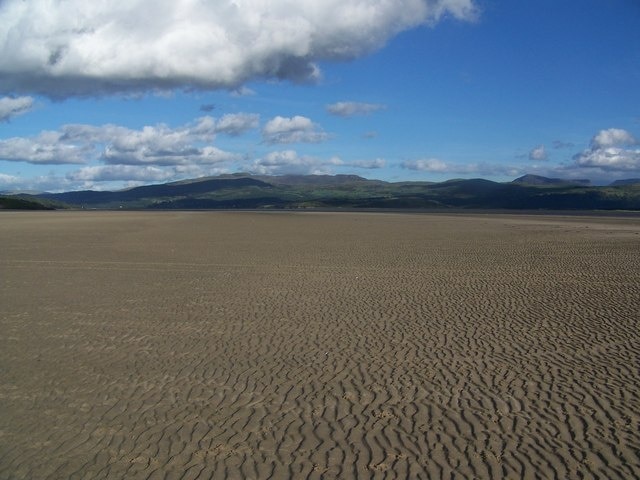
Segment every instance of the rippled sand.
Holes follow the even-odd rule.
[[[420,214],[188,212],[63,212],[29,213],[2,212],[0,222],[0,479],[389,478],[639,478],[640,472],[640,218]]]

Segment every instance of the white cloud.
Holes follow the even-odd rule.
[[[605,148],[588,149],[579,154],[574,157],[578,167],[595,167],[603,170],[622,171],[636,171],[640,172],[640,149],[625,149],[617,147],[609,147]]]
[[[544,161],[548,160],[548,156],[544,145],[539,145],[530,151],[529,155],[529,159],[533,161]]]
[[[640,172],[640,148],[633,148],[640,142],[629,132],[622,129],[610,128],[599,132],[592,138],[590,147],[582,152],[574,156],[575,165],[579,167],[588,168],[595,168],[601,171],[617,172]]]
[[[78,170],[68,173],[62,181],[58,180],[58,185],[63,184],[67,190],[80,188],[102,190],[137,186],[155,183],[164,183],[186,178],[195,178],[229,173],[227,169],[208,165],[178,165],[166,166],[144,165],[99,165],[84,167]]]
[[[301,116],[295,116],[290,118],[277,116],[266,123],[262,132],[265,142],[272,144],[303,143],[318,143],[327,139],[328,135],[319,129],[309,118]]]
[[[239,159],[239,156],[219,149],[212,146],[207,146],[200,148],[184,145],[176,145],[169,148],[160,148],[151,141],[138,144],[133,149],[121,148],[111,145],[106,147],[100,157],[104,163],[114,165],[152,165],[165,166],[195,164],[210,164],[233,161]]]
[[[67,179],[74,182],[93,182],[116,181],[142,181],[146,182],[155,181],[167,181],[175,176],[175,172],[170,170],[152,166],[112,165],[104,166],[87,166],[66,175]]]
[[[215,147],[208,145],[201,146],[200,143],[213,142],[216,133],[220,131],[220,123],[210,116],[205,116],[198,119],[190,124],[174,129],[162,124],[154,126],[146,126],[140,130],[133,130],[122,128],[113,129],[107,127],[107,134],[101,140],[107,144],[99,157],[103,162],[109,164],[140,165],[169,165],[194,164],[208,164],[235,160],[237,156],[223,151]],[[247,121],[240,116],[225,119],[222,125],[222,131],[231,131],[235,134],[239,134],[244,129],[248,128]]]
[[[19,182],[19,178],[15,176],[6,174],[0,173],[0,189],[5,189],[10,188],[18,184]]]
[[[29,111],[33,108],[34,101],[33,97],[23,96],[21,97],[4,97],[0,98],[0,122],[5,122],[15,116],[23,114]]]
[[[327,111],[332,114],[343,117],[349,117],[357,115],[366,115],[386,108],[386,106],[381,104],[354,102],[338,102],[326,106]]]
[[[65,143],[62,139],[62,133],[58,132],[45,131],[34,137],[28,138],[20,137],[16,137],[0,140],[0,160],[15,162],[24,162],[34,164],[81,164],[86,162],[86,157],[89,152],[86,145],[74,144]]]
[[[311,82],[320,76],[316,62],[353,59],[380,48],[394,35],[422,24],[434,24],[448,16],[461,20],[474,20],[478,14],[473,0],[259,0],[234,0],[202,1],[180,0],[123,0],[103,1],[69,0],[52,2],[48,0],[3,0],[0,4],[0,92],[35,92],[55,97],[178,88],[236,89],[251,79],[274,78]]]
[[[338,157],[332,157],[328,159],[320,159],[312,156],[300,155],[294,150],[284,150],[271,152],[261,158],[257,159],[249,169],[252,173],[267,175],[300,174],[327,174],[331,173],[331,167],[340,166],[345,163]]]
[[[616,147],[628,146],[637,144],[638,142],[632,134],[626,130],[614,128],[609,128],[611,129],[602,130],[593,137],[591,144],[593,148]]]
[[[82,185],[75,185],[70,183],[67,179],[52,172],[48,174],[28,178],[19,176],[0,174],[0,191],[3,190],[11,192],[32,192],[55,191],[60,191],[69,190],[78,187],[82,188]]]
[[[115,125],[98,126],[77,124],[63,125],[59,131],[45,131],[34,137],[18,137],[0,140],[0,160],[41,164],[80,164],[95,160],[114,165],[165,165],[212,164],[238,160],[240,156],[222,150],[211,145],[218,133],[238,135],[258,126],[258,115],[241,113],[226,115],[218,120],[206,115],[188,124],[175,128],[162,124],[147,126],[137,130]]]

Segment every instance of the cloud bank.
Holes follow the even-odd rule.
[[[82,0],[2,0],[0,4],[0,93],[35,93],[58,97],[179,88],[214,89],[237,89],[250,79],[273,78],[302,82],[315,81],[320,75],[317,62],[350,60],[380,48],[392,37],[402,31],[424,24],[435,24],[444,17],[473,21],[477,13],[473,0],[253,0],[192,1],[188,0],[118,0],[97,2]]]
[[[160,182],[171,180],[175,172],[170,169],[165,169],[153,166],[110,165],[106,166],[88,166],[67,174],[66,178],[71,181],[76,182],[108,182],[115,181],[138,182],[147,182],[151,181]]]
[[[217,134],[238,135],[250,129],[257,128],[260,117],[254,114],[237,113],[225,115],[219,119],[208,116],[201,117],[188,124],[175,128],[162,124],[147,126],[137,130],[115,125],[98,126],[78,124],[68,124],[55,131],[45,131],[33,137],[17,137],[0,140],[0,160],[36,164],[85,164],[94,159],[108,165],[146,165],[165,166],[211,164],[238,159],[238,155],[223,151],[211,145]]]
[[[327,174],[331,173],[330,167],[343,165],[343,161],[337,157],[332,157],[328,159],[322,159],[307,155],[299,155],[295,150],[284,150],[271,152],[261,158],[257,159],[249,169],[252,173],[268,175],[297,174]]]
[[[636,177],[640,174],[640,140],[627,130],[614,128],[600,130],[592,138],[588,148],[570,157],[568,161],[557,164],[548,162],[548,154],[544,145],[540,145],[531,150],[528,155],[529,159],[541,163],[528,165],[518,164],[512,165],[487,162],[462,163],[450,162],[435,158],[423,158],[401,162],[399,166],[403,169],[438,175],[490,176],[515,177],[528,173],[551,177],[571,179],[581,179],[588,178],[596,184],[606,184],[616,179]],[[574,143],[557,141],[553,143],[554,148],[570,148]]]

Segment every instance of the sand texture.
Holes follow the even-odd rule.
[[[2,212],[0,222],[0,479],[166,479],[495,478],[640,479],[640,218],[487,215],[213,212]]]

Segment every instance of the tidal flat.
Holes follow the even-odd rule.
[[[469,478],[640,478],[640,217],[546,215],[269,212],[0,212],[0,479],[66,479]]]

